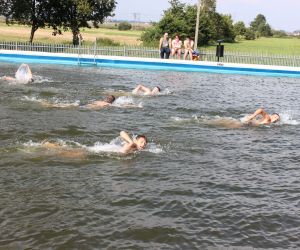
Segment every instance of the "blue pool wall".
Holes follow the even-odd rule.
[[[149,69],[173,71],[202,72],[236,74],[262,75],[275,76],[296,77],[300,77],[300,68],[298,67],[275,66],[267,65],[243,64],[226,63],[195,61],[172,60],[172,59],[167,60],[147,58],[121,57],[119,56],[99,56],[95,57],[90,55],[83,55],[59,53],[38,52],[18,51],[12,51],[0,50],[0,61],[24,63],[53,64],[62,64],[87,66],[108,67],[130,68],[135,69]]]

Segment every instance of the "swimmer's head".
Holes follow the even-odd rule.
[[[271,123],[275,123],[279,121],[280,121],[280,117],[278,113],[273,113],[271,116]]]
[[[161,90],[159,86],[157,86],[153,88],[152,93],[155,94],[160,92]]]
[[[111,104],[115,101],[115,97],[112,95],[107,96],[104,100],[106,102]]]
[[[135,140],[135,144],[137,145],[138,149],[142,149],[145,148],[145,147],[147,143],[147,139],[145,135],[138,135]]]

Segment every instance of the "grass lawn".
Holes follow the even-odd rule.
[[[86,28],[81,30],[81,33],[85,42],[88,43],[92,43],[97,38],[108,38],[122,45],[139,45],[142,43],[139,39],[142,31],[133,30],[127,31],[120,31],[116,29],[99,28],[99,29],[94,28],[90,29]],[[30,27],[26,26],[16,25],[12,25],[8,26],[4,23],[0,21],[0,41],[14,41],[26,42],[29,40],[30,32]],[[64,31],[62,35],[52,36],[52,29],[47,28],[45,29],[38,29],[35,34],[34,39],[35,43],[43,43],[72,44],[72,33],[69,31],[65,32]]]
[[[227,51],[251,53],[258,53],[284,55],[300,55],[300,38],[260,38],[255,40],[248,40],[232,43],[225,43],[225,53]],[[207,49],[215,49],[215,46],[208,46]]]

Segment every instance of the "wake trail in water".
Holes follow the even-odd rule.
[[[94,143],[94,145],[90,146],[79,143],[74,141],[60,140],[50,141],[51,145],[48,145],[48,141],[44,142],[34,142],[31,140],[22,144],[23,147],[25,147],[25,151],[28,152],[34,151],[40,148],[56,151],[71,150],[81,150],[89,155],[95,155],[97,156],[115,154],[119,155],[123,155],[122,150],[124,143],[124,141],[119,137],[112,139],[109,143],[104,143],[99,141]],[[154,143],[148,143],[147,147],[141,151],[153,153],[154,154],[159,154],[164,152],[161,146]]]
[[[67,100],[61,100],[57,98],[52,98],[51,101],[49,101],[45,99],[39,98],[35,96],[22,96],[24,97],[20,100],[34,102],[39,103],[42,105],[49,107],[55,107],[59,108],[70,107],[76,107],[80,105],[80,101],[78,100],[71,102]]]

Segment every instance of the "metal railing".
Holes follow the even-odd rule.
[[[153,48],[137,46],[121,46],[117,47],[111,46],[98,46],[93,45],[89,46],[84,45],[78,46],[59,44],[42,44],[36,43],[32,44],[28,43],[12,42],[0,42],[0,50],[34,51],[57,53],[67,53],[79,55],[87,54],[88,55],[99,56],[103,55],[112,56],[124,56],[129,57],[152,58],[159,58],[159,53],[157,48]],[[224,57],[220,58],[220,62],[234,63],[253,64],[275,65],[282,66],[300,67],[300,56],[282,55],[273,55],[253,53],[248,53],[228,51],[225,50]],[[215,50],[201,49],[200,52],[200,61],[216,61],[217,59],[215,54]]]

